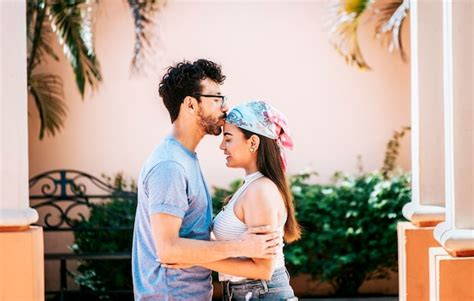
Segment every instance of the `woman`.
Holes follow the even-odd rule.
[[[224,128],[223,140],[220,146],[226,156],[226,166],[233,168],[243,168],[246,173],[243,185],[235,193],[214,220],[213,225],[213,234],[216,240],[236,240],[246,231],[247,227],[262,225],[270,225],[274,231],[280,231],[285,242],[290,243],[300,238],[300,228],[295,218],[294,207],[289,188],[285,175],[286,163],[285,156],[282,148],[292,148],[293,144],[285,117],[273,107],[262,101],[252,101],[233,108],[228,114]],[[223,282],[223,300],[251,300],[256,299],[279,300],[297,300],[289,283],[289,276],[284,263],[283,245],[282,243],[273,259],[241,258],[231,258],[215,262],[204,264],[202,266],[219,272],[219,280]]]

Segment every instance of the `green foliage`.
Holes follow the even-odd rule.
[[[75,76],[77,87],[83,99],[87,81],[93,90],[97,89],[98,85],[102,80],[102,77],[99,63],[95,54],[94,43],[92,12],[95,7],[94,3],[83,0],[71,0],[67,1],[56,1],[50,4],[49,9],[49,17],[53,31],[56,35],[67,59],[69,60]]]
[[[398,51],[405,62],[406,56],[402,42],[401,30],[409,11],[410,1],[406,0],[375,1],[373,0],[330,0],[328,7],[328,30],[330,42],[343,57],[348,64],[355,65],[361,70],[370,70],[371,68],[364,58],[359,43],[359,31],[360,26],[364,26],[368,23],[375,21],[375,37],[380,40],[383,46],[388,48],[389,52]],[[361,21],[367,16],[367,21]]]
[[[304,230],[301,240],[286,247],[285,253],[290,270],[300,273],[307,273],[320,280],[330,282],[337,295],[356,295],[359,288],[363,281],[375,278],[383,278],[387,276],[387,269],[397,269],[397,251],[396,224],[402,217],[402,206],[410,200],[409,175],[403,174],[384,181],[381,173],[370,173],[355,177],[338,175],[336,183],[324,185],[307,183],[308,175],[297,175],[292,179],[291,184],[297,210],[297,218]]]
[[[362,174],[355,177],[336,173],[332,184],[309,184],[310,174],[301,174],[293,176],[290,180],[291,189],[296,205],[296,216],[303,228],[303,235],[300,240],[285,247],[285,254],[288,267],[293,274],[308,273],[316,279],[329,282],[337,295],[356,295],[359,287],[365,280],[387,277],[389,269],[396,270],[397,264],[397,251],[396,224],[402,217],[401,213],[403,205],[409,202],[411,195],[409,174],[400,174],[386,180],[380,172]],[[229,189],[216,188],[214,198],[215,202],[233,193],[237,188],[238,182],[234,182]]]
[[[27,50],[28,60],[27,71],[28,89],[35,103],[40,120],[40,129],[39,138],[43,140],[45,132],[53,136],[63,128],[67,109],[62,81],[59,75],[47,72],[37,73],[37,67],[44,63],[47,56],[59,62],[59,57],[54,51],[54,43],[58,43],[75,76],[76,86],[83,99],[88,85],[93,90],[97,90],[102,80],[102,74],[98,57],[96,55],[94,43],[95,25],[95,17],[98,6],[98,1],[80,0],[27,0]],[[128,0],[127,3],[132,13],[135,38],[133,56],[131,64],[133,73],[137,73],[145,67],[148,57],[153,53],[156,46],[153,42],[155,37],[154,33],[155,21],[157,14],[165,4],[167,0],[150,0],[144,1]]]
[[[67,114],[67,108],[63,100],[64,99],[63,86],[62,80],[60,76],[54,74],[44,73],[40,73],[29,76],[29,91],[33,96],[40,118],[41,124],[39,138],[43,140],[46,131],[53,135],[63,127],[63,122]]]
[[[135,30],[135,40],[134,51],[131,66],[132,73],[138,73],[145,67],[145,63],[148,63],[147,57],[149,54],[154,52],[154,47],[156,47],[154,32],[154,28],[156,24],[154,20],[157,13],[163,8],[167,1],[168,0],[150,0],[146,1],[132,0],[127,0],[130,9],[134,20]]]
[[[396,173],[395,169],[400,139],[409,128],[405,127],[401,132],[396,132],[388,144],[383,167],[380,172],[364,173],[359,159],[358,175],[354,176],[345,175],[339,172],[335,173],[330,184],[311,184],[310,179],[315,173],[298,174],[291,177],[289,182],[296,207],[296,216],[303,229],[303,234],[300,240],[285,247],[287,265],[292,274],[305,273],[310,274],[313,278],[330,283],[338,295],[357,295],[358,288],[365,280],[388,277],[388,271],[397,269],[397,250],[396,227],[398,221],[402,219],[402,207],[411,199],[410,177],[408,173]],[[115,252],[131,252],[132,242],[132,231],[137,201],[121,196],[124,191],[136,191],[136,186],[133,182],[129,184],[120,173],[115,178],[112,185],[117,191],[112,199],[102,204],[93,206],[88,220],[77,223],[84,228],[127,228],[123,231],[76,231],[76,240],[72,248],[76,253]],[[82,261],[75,279],[82,286],[96,292],[103,298],[109,298],[105,290],[132,289],[130,261]],[[218,213],[224,203],[242,184],[242,180],[235,180],[226,188],[214,187],[213,202],[214,214]],[[112,178],[107,178],[108,183],[112,182]]]
[[[311,174],[299,174],[290,178],[291,191],[295,200],[297,218],[303,228],[302,239],[285,247],[285,254],[288,267],[292,274],[307,273],[319,280],[329,282],[334,288],[335,293],[339,295],[356,295],[359,287],[365,280],[387,277],[388,270],[396,270],[397,260],[396,224],[402,217],[402,206],[411,199],[410,178],[408,174],[393,175],[390,179],[384,179],[382,173],[376,172],[352,176],[336,173],[331,184],[310,184]],[[118,190],[117,195],[107,202],[92,207],[90,217],[87,221],[78,222],[79,226],[87,228],[103,228],[128,229],[113,231],[77,231],[72,249],[76,253],[94,253],[131,252],[132,242],[132,230],[136,205],[134,200],[120,196],[120,191],[136,191],[136,187],[133,183],[129,185],[119,174],[115,179],[113,186]],[[75,280],[83,287],[99,293],[107,290],[132,289],[130,261],[126,260],[101,261],[89,260],[80,263]],[[235,192],[242,184],[242,180],[235,180],[226,188],[214,187],[213,202],[215,215],[222,206],[222,201]],[[106,293],[99,295],[103,298],[109,297]]]
[[[113,180],[113,186],[115,190],[111,199],[91,207],[90,216],[87,220],[76,222],[76,226],[86,229],[96,229],[94,230],[75,231],[75,241],[71,248],[76,254],[93,253],[102,253],[106,254],[115,253],[131,253],[132,245],[133,228],[136,206],[136,194],[137,188],[133,181],[129,182],[119,173]],[[88,289],[94,291],[103,299],[109,299],[112,297],[104,292],[107,290],[132,290],[131,263],[129,259],[123,260],[84,260],[79,263],[78,273],[74,275],[76,282],[84,289]],[[112,178],[107,178],[108,182],[112,182]]]
[[[243,181],[242,179],[237,179],[239,180],[235,180],[230,184],[229,188],[222,188],[214,186],[213,188],[214,192],[212,196],[213,208],[213,210],[214,216],[218,214],[221,209],[231,195],[242,185]]]

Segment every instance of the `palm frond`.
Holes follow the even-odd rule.
[[[384,162],[381,171],[384,178],[387,179],[391,173],[393,173],[396,168],[396,161],[398,157],[399,153],[400,143],[401,138],[403,138],[406,133],[411,130],[411,126],[403,126],[400,131],[394,131],[392,138],[388,142],[386,148]]]
[[[131,63],[131,71],[136,74],[143,70],[144,67],[147,62],[147,57],[152,53],[156,43],[153,28],[156,24],[154,20],[155,15],[160,11],[162,7],[166,4],[166,0],[151,0],[147,1],[135,0],[127,0],[128,4],[131,10],[133,16],[135,29],[135,40],[134,51]]]
[[[27,4],[27,36],[29,40],[28,41],[32,40],[32,39],[34,32],[34,24],[33,20],[34,16],[37,12],[38,6],[38,2],[43,1],[45,0],[28,0],[26,4]]]
[[[57,75],[43,73],[39,74],[31,75],[28,82],[28,87],[29,91],[33,97],[40,117],[40,129],[39,138],[43,140],[45,132],[53,136],[54,136],[57,130],[59,132],[63,125],[66,115],[66,106],[64,102],[64,96],[62,79]]]
[[[382,46],[388,44],[388,48],[389,52],[399,51],[403,61],[406,61],[406,54],[403,47],[401,32],[401,28],[409,11],[410,1],[408,0],[393,0],[391,1],[378,1],[375,5],[374,13],[376,18],[375,37],[381,40]]]
[[[46,0],[29,0],[27,4],[27,43],[28,77],[35,67],[41,63],[44,54],[47,54],[56,60],[60,60],[50,45],[51,39],[51,31],[46,16],[47,5]]]
[[[366,70],[370,69],[363,56],[358,42],[357,31],[360,21],[361,15],[374,0],[333,0],[329,9],[329,39],[331,43],[335,48],[345,59],[348,64],[353,65],[357,65],[359,69]]]
[[[102,80],[99,62],[96,57],[93,45],[93,32],[92,28],[93,24],[92,16],[93,8],[95,1],[91,0],[54,0],[50,7],[49,18],[53,32],[56,33],[59,43],[63,48],[64,53],[71,65],[75,74],[77,85],[82,97],[84,96],[86,80],[94,91]]]

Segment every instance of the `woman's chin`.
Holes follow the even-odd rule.
[[[233,163],[232,165],[232,161],[228,159],[227,158],[226,165],[228,168],[235,168],[236,167]]]

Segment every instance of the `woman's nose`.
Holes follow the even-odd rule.
[[[225,113],[226,112],[228,112],[229,108],[226,102],[221,108],[221,111]]]

